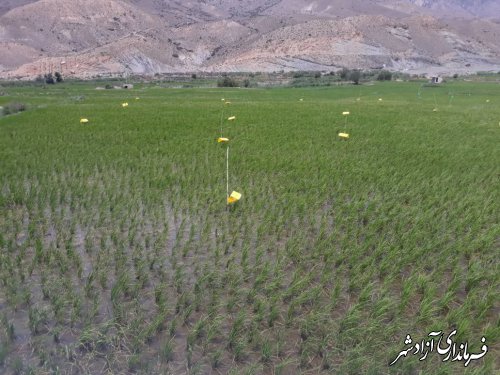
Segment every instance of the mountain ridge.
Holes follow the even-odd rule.
[[[204,0],[183,2],[167,0],[23,0],[19,2],[7,0],[0,8],[0,48],[6,52],[0,55],[0,77],[29,79],[56,69],[63,70],[64,75],[85,78],[99,75],[142,74],[185,72],[204,72],[303,70],[335,70],[343,67],[365,69],[384,67],[408,72],[494,70],[500,69],[500,24],[494,20],[479,18],[467,9],[474,8],[478,14],[496,5],[492,0],[435,0],[365,0],[320,0],[316,1],[294,0]]]

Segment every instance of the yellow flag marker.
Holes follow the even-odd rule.
[[[382,101],[384,99],[380,98],[379,97],[378,101]]]
[[[233,191],[229,197],[227,199],[227,204],[232,204],[240,200],[242,196],[242,194],[235,191]]]
[[[128,107],[128,103],[122,103],[122,107],[125,107],[123,108]]]
[[[80,121],[80,123],[87,123],[90,121],[88,119],[84,118],[83,117]]]
[[[341,114],[344,115],[348,115],[351,113],[349,111],[345,111]]]
[[[340,138],[347,139],[349,138],[349,134],[347,133],[339,133],[338,135]]]
[[[302,102],[304,99],[302,98],[298,100]]]
[[[485,101],[488,103],[491,101],[488,99]]]
[[[221,101],[225,101],[224,97],[223,99],[222,97]]]
[[[234,116],[232,116],[228,118],[228,121],[232,121],[236,119],[236,117]]]
[[[229,142],[229,139],[228,138],[220,137],[217,139],[218,144],[219,143]]]
[[[434,107],[433,112],[437,112],[438,110],[439,109],[435,108]]]

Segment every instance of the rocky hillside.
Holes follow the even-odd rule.
[[[500,2],[497,0],[409,0],[416,5],[428,9],[441,16],[448,17],[458,17],[456,16],[469,17],[474,16],[493,19],[500,19]]]
[[[411,72],[437,71],[458,72],[480,70],[500,70],[500,22],[480,16],[498,14],[499,2],[494,0],[316,0],[201,0],[195,1],[151,0],[2,0],[0,7],[0,78],[32,78],[50,71],[62,71],[65,76],[85,77],[131,73],[151,74],[165,72],[226,71],[329,70],[343,68],[386,68]]]

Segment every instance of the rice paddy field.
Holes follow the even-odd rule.
[[[48,87],[4,87],[0,103],[24,102],[29,110],[0,118],[0,374],[500,374],[500,230],[499,226],[500,126],[500,84],[456,81],[430,88],[417,82],[396,82],[357,86],[313,88],[237,89],[207,88],[169,89],[143,84],[132,90],[96,90],[91,83],[66,83]],[[435,347],[425,358],[416,348],[389,367],[401,351],[410,347],[407,336],[424,347],[431,331],[444,333],[443,348],[453,329],[457,352],[461,343],[468,343],[468,351],[480,357],[469,362],[437,353]],[[240,201],[226,206],[226,151],[229,144],[229,189],[242,193]],[[339,131],[350,134],[347,140],[338,139]],[[229,143],[216,143],[221,135],[230,139]]]

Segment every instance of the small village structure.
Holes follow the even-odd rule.
[[[441,84],[443,82],[443,78],[438,76],[432,76],[429,81],[429,83],[436,84]]]

